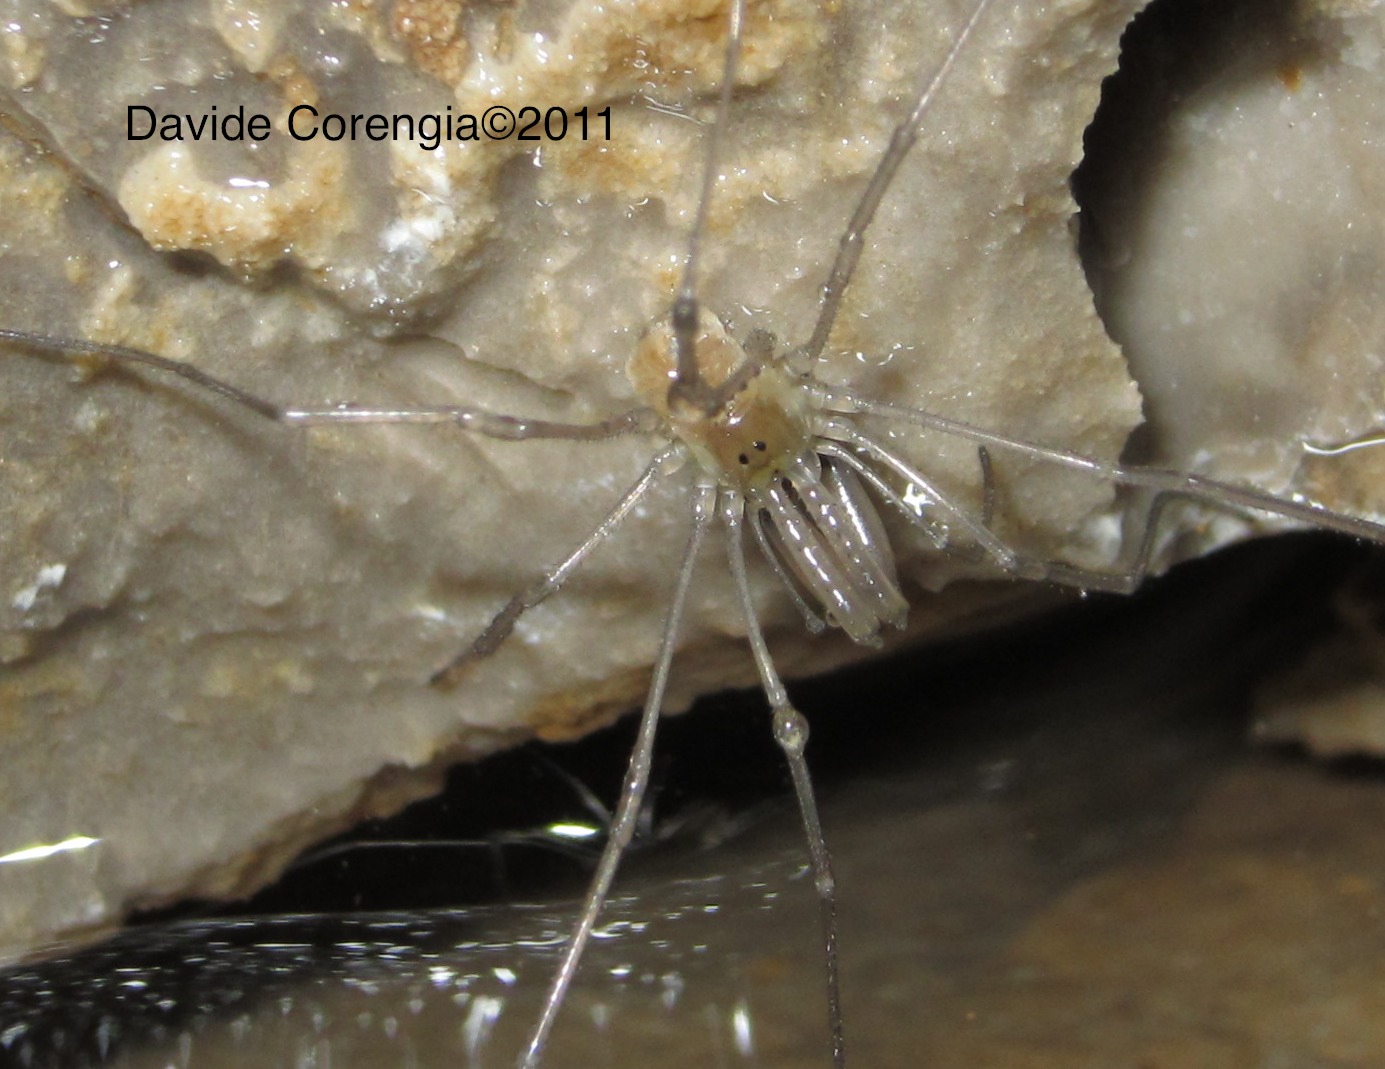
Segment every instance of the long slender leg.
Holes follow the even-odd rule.
[[[657,424],[653,414],[644,409],[633,409],[591,424],[574,424],[509,416],[467,406],[425,406],[405,408],[370,408],[348,405],[319,410],[280,406],[191,365],[142,350],[32,332],[0,329],[0,341],[55,355],[99,357],[127,367],[145,367],[180,378],[274,422],[296,426],[339,424],[456,424],[483,436],[508,440],[544,439],[601,440],[625,434],[651,431]]]
[[[1128,565],[1116,571],[1098,571],[1060,562],[1035,558],[1010,550],[1012,559],[1006,570],[1017,578],[1035,579],[1088,590],[1126,594],[1133,592],[1148,575],[1164,511],[1178,498],[1223,507],[1267,512],[1376,542],[1385,542],[1385,525],[1338,513],[1320,506],[1288,500],[1267,493],[1197,475],[1166,469],[1128,467],[1011,438],[927,413],[861,400],[857,410],[902,418],[936,430],[1011,449],[1093,474],[1118,484],[1154,491],[1145,514],[1139,547]],[[847,451],[827,443],[823,450],[852,464],[891,504],[901,508],[897,493]]]
[[[1363,449],[1377,447],[1385,445],[1385,432],[1372,432],[1365,435],[1344,442],[1334,443],[1323,443],[1303,442],[1303,448],[1306,453],[1319,456],[1337,456]]]
[[[845,292],[853,275],[864,246],[864,237],[877,210],[905,158],[917,139],[938,91],[991,1],[979,0],[942,62],[918,95],[909,114],[894,130],[889,146],[865,190],[842,236],[830,274],[824,286],[821,310],[810,339],[794,356],[807,367],[820,355],[832,330]]]
[[[1008,545],[940,491],[936,485],[902,458],[842,420],[824,420],[819,427],[819,433],[828,439],[848,444],[863,454],[876,460],[923,491],[989,555],[1000,568],[1014,572],[1017,555]]]
[[[843,413],[864,413],[903,421],[989,446],[1000,447],[1077,470],[1124,485],[1226,507],[1265,512],[1370,541],[1385,543],[1385,524],[1342,514],[1315,504],[1290,500],[1273,494],[1195,474],[1168,469],[1132,467],[1042,445],[980,428],[968,423],[888,403],[869,400],[839,388],[814,387],[818,398],[825,409]]]
[[[679,451],[678,445],[670,445],[656,455],[641,475],[603,520],[594,528],[577,548],[528,587],[515,594],[471,645],[429,678],[432,685],[444,687],[456,686],[472,661],[491,655],[510,635],[521,616],[556,592],[572,573],[600,543],[604,541],[648,491],[665,466]]]
[[[771,709],[775,739],[787,758],[810,853],[822,916],[829,1023],[832,1037],[833,1065],[838,1069],[845,1069],[845,1045],[840,993],[836,886],[830,856],[822,830],[811,778],[804,754],[809,731],[807,722],[791,703],[770,656],[751,599],[746,574],[742,529],[744,502],[738,493],[723,493],[722,517],[727,529],[728,557],[755,662]]]
[[[742,39],[745,0],[735,0],[731,7],[729,29],[715,119],[708,136],[696,216],[692,230],[682,278],[672,311],[676,361],[676,376],[669,389],[668,399],[672,408],[681,403],[696,406],[708,415],[716,414],[730,394],[704,383],[696,360],[695,343],[700,317],[697,282],[701,242],[706,230],[709,209],[717,175],[721,140],[729,120],[731,98]]]
[[[946,552],[949,548],[945,533],[908,505],[903,498],[883,477],[868,466],[855,453],[836,443],[823,439],[816,444],[818,453],[838,459],[849,465],[877,494],[914,526],[939,550]]]
[[[0,340],[21,347],[61,356],[97,356],[125,366],[143,366],[182,378],[275,422],[282,422],[282,410],[278,406],[211,375],[194,366],[136,349],[19,330],[0,329]]]
[[[978,462],[982,481],[982,505],[980,523],[983,528],[990,529],[994,518],[996,498],[996,489],[993,467],[989,452],[983,444],[977,447]],[[979,564],[985,559],[986,553],[981,546],[959,547],[945,544],[944,551],[965,562]]]
[[[1146,514],[1140,546],[1131,564],[1117,571],[1098,571],[1061,562],[1027,556],[1011,549],[1011,567],[1006,570],[1012,577],[1049,582],[1088,591],[1123,594],[1133,593],[1147,575],[1163,511],[1173,500],[1172,495],[1155,494]],[[842,460],[851,466],[888,503],[931,538],[933,533],[924,520],[905,503],[896,490],[852,452],[834,443],[825,441],[819,444],[819,451]],[[971,564],[984,559],[984,554],[961,554],[950,547],[941,548],[961,556]]]
[[[1177,495],[1162,492],[1154,494],[1145,513],[1139,547],[1128,565],[1113,571],[1097,571],[1057,561],[1039,559],[1017,554],[1016,559],[1019,576],[1090,591],[1119,594],[1131,594],[1141,585],[1148,575],[1164,510],[1176,500]]]
[[[713,514],[717,492],[714,486],[700,486],[694,495],[692,528],[681,562],[677,583],[666,617],[664,630],[634,747],[613,824],[585,900],[580,919],[565,948],[560,966],[547,993],[542,1014],[518,1063],[520,1069],[536,1067],[608,894],[619,864],[635,831],[650,773],[656,730],[678,633],[698,551]]]
[[[370,408],[352,405],[344,405],[336,408],[315,410],[291,408],[281,410],[277,419],[292,426],[313,426],[347,424],[434,424],[451,423],[487,437],[508,440],[552,439],[582,441],[601,441],[624,434],[651,431],[657,426],[649,410],[636,408],[590,424],[577,424],[516,417],[467,406],[422,406],[396,409]]]

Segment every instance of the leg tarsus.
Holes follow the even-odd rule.
[[[1115,571],[1096,571],[1056,561],[1044,561],[1033,558],[1016,557],[1016,577],[1038,580],[1088,591],[1126,595],[1133,594],[1148,576],[1163,512],[1178,496],[1170,491],[1160,491],[1153,496],[1146,511],[1139,546],[1128,567]]]
[[[1359,450],[1385,445],[1385,431],[1376,430],[1341,442],[1314,442],[1305,440],[1301,444],[1305,453],[1316,456],[1338,456]]]
[[[63,357],[86,356],[99,357],[127,367],[144,367],[175,376],[231,401],[261,416],[279,422],[284,422],[285,410],[275,404],[212,375],[195,366],[145,351],[119,345],[99,343],[20,330],[0,329],[0,341]]]

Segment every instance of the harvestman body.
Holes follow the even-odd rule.
[[[838,626],[856,643],[876,644],[881,627],[903,627],[907,610],[877,501],[920,529],[940,550],[989,562],[1006,575],[1099,590],[1130,591],[1148,571],[1161,511],[1176,496],[1237,510],[1262,511],[1361,538],[1385,543],[1385,526],[1187,472],[1126,466],[1036,444],[930,413],[875,401],[813,382],[808,372],[827,343],[874,214],[917,136],[935,95],[991,0],[981,0],[893,136],[849,223],[823,291],[820,313],[808,342],[779,356],[764,335],[738,341],[699,303],[696,271],[741,42],[744,0],[733,7],[716,122],[711,129],[699,204],[680,288],[671,313],[645,333],[627,368],[642,407],[587,426],[544,422],[455,406],[386,410],[347,405],[324,410],[280,406],[188,365],[146,352],[13,330],[0,330],[0,339],[19,347],[67,356],[91,355],[181,378],[269,419],[294,426],[351,423],[452,423],[493,438],[595,440],[638,434],[663,439],[644,472],[580,545],[507,604],[468,648],[432,676],[433,686],[456,686],[474,660],[495,652],[525,612],[553,594],[659,481],[677,471],[691,472],[691,525],[619,807],[591,887],[520,1065],[537,1065],[636,825],[650,773],[654,736],[696,558],[709,526],[719,519],[725,530],[728,559],[756,666],[772,711],[774,734],[788,760],[810,850],[822,910],[834,1065],[846,1063],[837,977],[835,884],[804,756],[808,725],[791,703],[770,657],[750,596],[744,552],[746,527],[813,632]],[[992,453],[1006,451],[1070,468],[1146,494],[1143,535],[1124,567],[1105,573],[1023,556],[992,531]],[[861,414],[953,435],[976,445],[981,506],[977,510],[953,500],[914,466],[856,424]],[[1307,448],[1328,454],[1382,443],[1379,436],[1337,446]]]

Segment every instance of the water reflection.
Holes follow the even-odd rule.
[[[841,890],[848,1047],[855,1065],[1023,1066],[1027,1068],[1385,1065],[1385,1027],[1369,1009],[1385,985],[1385,787],[1374,771],[1348,777],[1244,747],[1244,693],[1266,663],[1277,664],[1326,616],[1320,560],[1292,545],[1266,547],[1190,571],[1133,605],[1105,606],[980,646],[941,651],[804,688]],[[0,976],[0,1063],[19,1066],[219,1067],[511,1066],[538,1009],[575,908],[507,904],[579,895],[585,868],[522,830],[568,821],[591,827],[618,787],[626,741],[617,737],[582,755],[580,777],[593,799],[520,758],[519,771],[485,783],[478,796],[513,799],[550,780],[568,802],[488,831],[458,824],[463,799],[440,802],[448,849],[339,851],[255,908],[312,908],[335,895],[372,903],[391,882],[401,895],[462,895],[461,858],[474,861],[476,898],[506,901],[458,909],[206,919],[158,925]],[[669,841],[628,865],[555,1034],[548,1066],[822,1066],[828,1062],[815,896],[761,700],[752,695],[670,724],[648,839]],[[557,858],[557,877],[524,871],[532,857]],[[503,880],[492,862],[496,838],[506,843]],[[393,831],[399,841],[421,834],[406,823]],[[492,844],[466,851],[456,837]]]
[[[12,972],[4,979],[2,1044],[9,1064],[24,1066],[214,1067],[241,1066],[510,1065],[535,1016],[571,916],[538,907],[482,907],[468,910],[338,916],[314,915],[195,921],[130,932],[102,946]],[[754,917],[767,938],[796,938],[802,918],[779,917],[780,891],[801,881],[802,866],[796,857],[782,857],[738,874],[739,883],[723,875],[668,881],[614,898],[566,1015],[561,1043],[551,1065],[627,1065],[635,1043],[647,1050],[671,1022],[698,1021],[670,1064],[756,1065],[753,1029],[756,976],[766,968],[765,947],[740,949],[722,916]],[[768,968],[789,973],[795,966],[780,964]]]

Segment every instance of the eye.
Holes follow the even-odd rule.
[[[740,453],[738,456],[738,460],[741,465],[747,465],[749,462],[749,456],[745,453]]]
[[[765,452],[767,449],[766,442],[757,440],[752,443],[754,449],[759,452]]]

